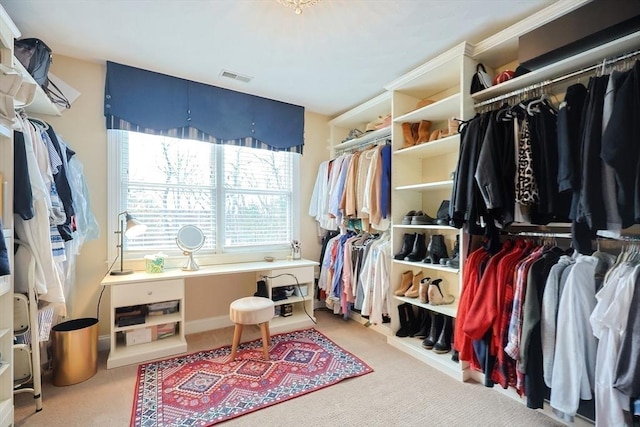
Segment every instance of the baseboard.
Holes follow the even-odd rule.
[[[209,331],[233,326],[233,324],[227,314],[222,316],[216,316],[208,318],[185,322],[185,335]],[[98,351],[109,351],[110,347],[110,339],[109,335],[103,335],[98,337]]]

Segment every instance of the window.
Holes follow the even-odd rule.
[[[144,255],[159,252],[179,254],[174,238],[180,227],[188,224],[200,227],[206,236],[205,244],[199,253],[252,252],[287,248],[296,235],[299,216],[298,185],[299,154],[183,139],[119,130],[108,130],[111,190],[109,212],[114,221],[113,230],[117,229],[116,218],[119,212],[126,211],[148,226],[146,233],[138,237],[124,240],[125,258],[140,258]],[[115,257],[117,237],[109,240],[111,258]]]

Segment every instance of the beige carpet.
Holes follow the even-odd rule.
[[[461,383],[388,345],[385,337],[353,321],[346,322],[339,317],[324,311],[317,311],[318,330],[371,366],[375,371],[365,376],[347,380],[322,390],[235,419],[223,424],[230,426],[245,426],[278,427],[299,425],[310,426],[494,426],[558,426],[562,424],[499,393],[474,383]],[[100,354],[99,370],[96,376],[82,383],[66,387],[54,387],[47,375],[43,380],[44,409],[36,414],[32,396],[26,394],[16,395],[16,426],[79,426],[128,426],[133,396],[137,365],[106,370],[106,354]],[[190,352],[231,344],[232,328],[187,336]],[[259,338],[258,328],[247,330],[242,340]]]

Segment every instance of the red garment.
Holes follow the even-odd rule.
[[[463,325],[463,331],[471,340],[481,340],[494,322],[494,319],[498,316],[499,310],[497,303],[497,291],[498,285],[497,280],[498,268],[500,261],[512,251],[513,243],[510,239],[503,243],[502,249],[492,257],[488,262],[476,291],[468,313]],[[497,353],[492,351],[490,354],[494,355]]]
[[[500,385],[505,389],[510,385],[515,386],[517,382],[516,366],[515,361],[506,355],[504,348],[508,340],[508,329],[512,311],[514,292],[514,285],[517,265],[529,254],[533,247],[533,243],[529,241],[520,241],[516,244],[516,248],[508,255],[502,259],[498,268],[498,274],[497,278],[498,288],[496,295],[497,299],[497,304],[501,311],[495,320],[491,344],[491,353],[496,355],[496,361],[491,376],[492,381]]]
[[[482,247],[470,254],[466,261],[465,260],[463,279],[464,286],[461,294],[456,318],[454,334],[454,347],[459,353],[459,360],[470,362],[471,366],[477,369],[480,366],[475,357],[475,353],[473,349],[472,340],[464,333],[463,328],[477,289],[481,276],[480,267],[490,258],[490,254]]]

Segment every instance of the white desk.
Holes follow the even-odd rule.
[[[185,308],[185,278],[255,272],[257,281],[263,276],[276,276],[285,273],[293,274],[301,286],[306,285],[307,295],[290,297],[285,300],[276,301],[276,305],[293,304],[293,316],[276,318],[271,322],[279,330],[291,330],[312,325],[314,294],[314,266],[318,265],[316,261],[303,260],[289,261],[279,260],[272,262],[264,261],[203,266],[198,271],[184,271],[180,269],[171,269],[161,273],[152,274],[140,272],[122,276],[106,276],[100,284],[109,288],[110,296],[110,351],[107,363],[107,369],[169,356],[186,352],[188,347],[184,336]],[[179,301],[179,312],[157,316],[146,316],[145,323],[130,326],[118,327],[115,320],[115,308],[156,303],[167,301]],[[153,332],[153,328],[159,325],[176,322],[176,332],[174,336],[134,345],[126,345],[125,334]],[[280,277],[267,280],[269,297],[274,287],[295,285],[296,281],[293,277],[285,275]]]

